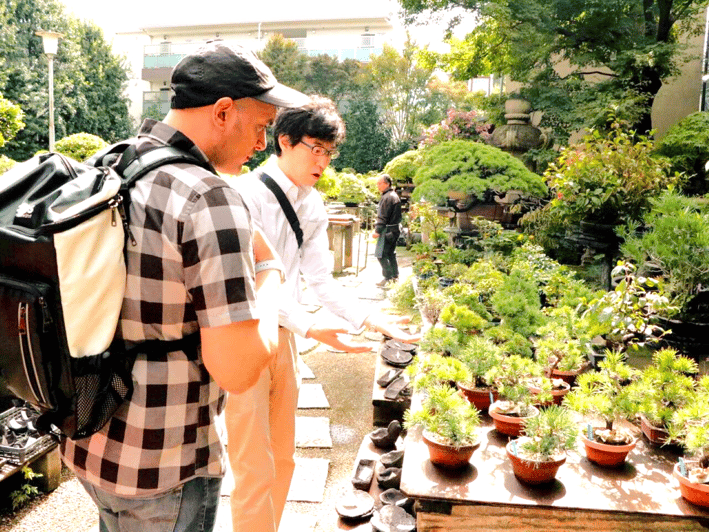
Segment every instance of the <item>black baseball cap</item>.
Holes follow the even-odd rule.
[[[213,104],[222,97],[229,97],[233,99],[252,98],[280,107],[300,107],[309,102],[309,98],[302,93],[278,82],[268,67],[251,51],[239,45],[227,44],[223,41],[211,41],[185,57],[175,66],[172,73],[171,84],[174,94],[171,99],[171,109],[183,109],[201,107]]]

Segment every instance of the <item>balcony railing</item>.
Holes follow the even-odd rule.
[[[170,91],[155,91],[151,92],[143,92],[143,112],[144,116],[150,109],[152,116],[160,115],[165,116],[170,109]]]

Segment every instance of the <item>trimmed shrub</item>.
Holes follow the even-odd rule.
[[[86,133],[78,133],[63,138],[56,143],[55,147],[55,151],[71,158],[77,161],[84,161],[100,150],[108,146],[107,142],[97,136]]]

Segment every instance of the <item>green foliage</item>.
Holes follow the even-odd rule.
[[[526,456],[534,460],[547,460],[560,453],[574,449],[578,432],[578,428],[576,422],[566,408],[554,405],[541,409],[538,415],[530,418],[525,422],[524,433],[525,437],[519,447],[525,452]]]
[[[127,70],[122,59],[113,54],[100,29],[92,23],[78,20],[65,14],[63,6],[55,0],[12,0],[3,4],[5,18],[0,25],[0,56],[3,62],[0,77],[0,94],[21,107],[26,127],[2,148],[2,152],[15,160],[24,161],[38,151],[48,146],[48,74],[47,59],[43,51],[41,38],[34,34],[40,28],[57,31],[64,34],[54,61],[55,127],[57,139],[79,132],[91,133],[112,142],[129,137],[135,129],[128,114],[128,101],[123,92],[128,79]]]
[[[320,192],[325,198],[334,199],[340,194],[341,185],[338,173],[330,166],[329,166],[324,169],[322,174],[313,187]]]
[[[476,142],[460,140],[454,140],[441,143],[425,150],[422,156],[422,166],[417,172],[414,179],[416,187],[412,195],[414,202],[424,198],[428,201],[439,204],[445,204],[448,191],[460,192],[482,200],[486,191],[505,192],[509,190],[519,190],[526,195],[536,197],[544,197],[548,192],[540,176],[529,171],[522,162],[505,152],[495,147]]]
[[[500,348],[489,339],[482,336],[477,335],[471,337],[463,349],[455,355],[467,368],[470,373],[470,377],[469,384],[475,387],[486,387],[491,385],[491,382],[487,380],[488,373],[495,367],[499,367],[503,359],[503,354]]]
[[[577,385],[564,399],[564,404],[582,414],[593,414],[602,418],[605,423],[605,429],[617,433],[618,429],[615,424],[622,419],[630,419],[636,414],[638,406],[633,397],[632,388],[627,385],[638,376],[638,371],[627,364],[624,359],[624,355],[620,352],[607,350],[605,359],[599,362],[599,370],[583,373],[577,377]]]
[[[440,385],[431,388],[427,397],[423,399],[420,410],[415,411],[407,410],[404,417],[404,425],[408,430],[418,425],[448,441],[455,446],[459,446],[473,444],[479,441],[478,428],[480,424],[479,412],[463,397],[454,389],[445,385]]]
[[[442,293],[442,291],[434,287],[425,289],[418,295],[416,296],[417,306],[423,318],[433,326],[438,322],[440,315],[443,310],[451,301],[450,297]]]
[[[397,156],[388,162],[384,167],[383,172],[389,174],[395,184],[411,183],[416,173],[421,165],[421,151],[417,149],[407,151]]]
[[[653,353],[652,364],[643,369],[638,380],[633,386],[633,392],[637,394],[636,399],[639,403],[639,409],[654,426],[664,428],[668,426],[676,411],[696,400],[695,391],[696,380],[692,376],[698,372],[698,366],[695,361],[687,357],[679,355],[674,349],[665,348]]]
[[[557,161],[549,166],[545,175],[553,195],[549,210],[556,211],[567,227],[586,220],[607,224],[616,224],[628,221],[638,221],[649,207],[652,198],[679,183],[681,176],[668,173],[668,161],[653,155],[654,147],[652,141],[645,137],[637,137],[631,132],[626,131],[616,122],[606,136],[596,129],[585,137],[581,143],[563,149]]]
[[[15,161],[4,155],[0,155],[0,175],[1,175],[9,170],[17,164],[16,161]]]
[[[36,473],[28,466],[24,465],[21,470],[23,477],[26,482],[17,490],[10,493],[10,498],[13,510],[17,510],[27,505],[33,498],[37,497],[40,493],[37,487],[30,483],[35,479],[43,476],[42,474]]]
[[[14,104],[0,95],[0,149],[9,141],[13,139],[25,126],[23,119],[24,115],[19,105]]]
[[[431,353],[426,357],[416,357],[413,363],[406,368],[406,372],[411,378],[411,385],[414,390],[423,390],[430,391],[431,389],[441,385],[448,385],[459,381],[462,382],[469,380],[469,372],[462,362],[453,357],[440,355],[436,353]]]
[[[460,337],[464,338],[474,333],[482,330],[489,323],[476,312],[468,307],[463,305],[458,305],[454,302],[448,304],[441,312],[440,317],[440,321],[445,324],[453,327],[457,330]]]
[[[473,311],[487,321],[491,319],[492,317],[485,306],[481,301],[481,297],[477,288],[470,284],[463,282],[457,282],[443,289],[443,294],[450,297],[454,303],[465,307]],[[466,274],[468,269],[466,267]]]
[[[392,306],[392,308],[400,313],[410,314],[415,310],[415,293],[413,283],[413,277],[408,277],[393,284],[387,292],[387,297]]]
[[[421,350],[428,353],[436,353],[448,356],[457,356],[463,346],[461,339],[457,332],[449,328],[435,327],[431,327],[426,332],[421,340],[420,345]]]
[[[420,232],[424,235],[427,235],[430,242],[435,248],[445,245],[447,237],[443,230],[448,224],[448,219],[440,215],[438,211],[433,204],[426,201],[420,201],[412,205],[409,210],[410,220],[410,228],[414,231]]]
[[[87,133],[77,133],[64,138],[56,142],[55,147],[55,151],[71,158],[79,162],[84,161],[100,150],[109,145],[101,138]]]
[[[340,191],[337,197],[338,201],[349,203],[355,203],[359,204],[367,202],[371,202],[375,200],[374,196],[367,187],[364,180],[361,176],[346,172],[341,172],[339,176]]]
[[[688,453],[699,457],[700,467],[709,467],[709,376],[705,375],[700,378],[697,384],[695,400],[677,410],[672,419],[668,429],[670,441],[681,443]]]
[[[653,323],[655,317],[659,314],[673,313],[677,308],[671,306],[664,290],[664,284],[661,278],[654,278],[635,275],[636,268],[633,264],[620,262],[612,271],[612,276],[620,278],[614,289],[606,293],[601,297],[589,303],[589,307],[583,316],[594,324],[595,329],[591,328],[591,336],[602,335],[607,340],[615,345],[642,345],[659,341],[665,331]]]
[[[709,112],[696,112],[686,117],[669,129],[666,134],[657,144],[657,153],[670,159],[672,164],[671,171],[684,173],[689,177],[683,188],[685,193],[694,194],[706,194],[709,190],[709,184],[706,180],[707,176],[705,168],[705,164],[709,157]]]
[[[281,34],[275,33],[268,40],[265,46],[258,54],[260,59],[269,67],[278,81],[288,86],[301,91],[306,89],[305,73],[308,62],[308,56],[299,50],[296,42],[290,39],[284,38]]]
[[[543,367],[557,369],[563,371],[574,371],[582,369],[587,364],[587,358],[585,354],[585,347],[579,339],[572,336],[564,326],[556,322],[552,322],[540,328],[538,332],[539,336],[535,343],[535,353],[536,359]]]
[[[343,116],[347,130],[347,136],[340,148],[341,156],[331,163],[337,168],[342,169],[348,167],[355,169],[359,173],[364,173],[374,170],[381,170],[389,156],[391,140],[391,135],[374,100],[361,97],[352,100]]]
[[[624,234],[624,243],[621,247],[622,254],[640,266],[639,275],[645,275],[649,269],[661,275],[666,283],[666,292],[669,296],[671,304],[679,308],[681,317],[691,313],[691,302],[701,287],[709,285],[709,214],[704,203],[692,198],[687,198],[674,193],[667,193],[652,202],[653,208],[643,218],[645,230],[638,235],[633,226],[629,226]]]
[[[620,0],[614,2],[566,0],[529,0],[522,2],[500,2],[496,0],[399,0],[408,19],[432,17],[430,10],[444,12],[453,7],[460,7],[475,15],[475,23],[461,42],[450,39],[451,51],[439,58],[438,65],[460,79],[468,79],[483,74],[506,73],[515,81],[525,82],[547,100],[547,106],[534,101],[535,108],[541,109],[572,131],[594,123],[596,115],[591,111],[614,103],[639,107],[632,122],[640,132],[647,133],[651,130],[650,114],[655,97],[665,81],[678,72],[678,67],[687,56],[681,34],[697,32],[703,28],[704,0],[650,0],[643,2]],[[572,73],[562,77],[557,73],[571,65]],[[552,99],[556,100],[553,109],[549,104]]]
[[[543,376],[543,370],[540,365],[530,358],[517,355],[510,355],[502,358],[500,364],[491,368],[485,376],[485,380],[494,384],[500,396],[508,401],[517,405],[531,406],[534,401],[538,399],[542,401],[547,398],[543,394],[533,395],[529,387],[530,378]]]
[[[529,280],[525,274],[518,269],[510,273],[492,297],[491,301],[494,312],[502,319],[502,324],[523,336],[528,337],[535,333],[538,327],[544,323],[544,318],[540,310],[541,305],[538,288],[535,283]]]

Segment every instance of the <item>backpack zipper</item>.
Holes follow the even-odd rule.
[[[29,328],[30,316],[29,304],[21,301],[18,305],[18,331],[20,350],[24,368],[28,383],[34,396],[38,404],[49,405],[49,401],[43,395],[40,383],[39,374],[34,360],[34,356]]]

